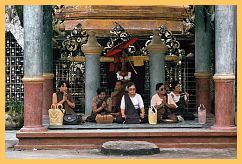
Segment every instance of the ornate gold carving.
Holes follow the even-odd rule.
[[[165,61],[179,61],[179,57],[175,55],[166,55],[165,57]]]
[[[85,57],[81,56],[76,56],[74,57],[69,57],[65,58],[69,61],[74,62],[84,62],[86,61]],[[112,57],[102,57],[104,56],[100,57],[100,62],[113,62],[114,60],[114,58]],[[178,57],[176,56],[172,57],[174,56],[167,55],[166,57],[165,55],[165,61],[177,61],[178,59]],[[138,56],[140,59],[141,57],[143,61],[149,61],[149,56]],[[134,57],[135,59],[136,57],[130,56],[128,57],[130,61],[134,61]]]
[[[74,62],[85,62],[86,60],[84,56],[77,56],[73,57],[69,57],[65,58],[69,61]]]
[[[100,62],[114,62],[114,58],[112,57],[101,57],[100,60]]]

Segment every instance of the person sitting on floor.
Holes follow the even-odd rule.
[[[89,122],[96,122],[96,118],[97,114],[105,115],[111,112],[110,108],[108,107],[110,104],[110,98],[108,98],[106,94],[106,90],[103,88],[98,88],[96,92],[97,92],[97,96],[94,97],[92,101],[92,111],[91,115],[86,118],[86,121]]]
[[[121,109],[121,113],[122,121],[116,120],[117,123],[123,123],[132,124],[143,123],[148,122],[148,117],[146,116],[145,115],[144,105],[143,100],[140,94],[136,93],[136,88],[134,83],[133,82],[129,82],[127,86],[128,93],[125,93],[123,97],[122,98],[120,107]]]
[[[151,102],[151,106],[155,106],[157,109],[157,122],[162,122],[162,119],[166,119],[168,118],[173,120],[177,120],[177,118],[175,114],[176,105],[174,101],[170,95],[167,95],[166,90],[166,89],[163,83],[160,83],[156,84],[156,94],[152,96]]]
[[[109,109],[113,112],[109,113],[114,116],[116,119],[114,120],[118,119],[115,117],[120,116],[121,116],[121,112],[120,107],[122,96],[124,95],[123,82],[124,81],[118,80],[117,80],[115,84],[115,86],[114,90],[111,94],[111,109]],[[109,106],[110,108],[110,105]]]
[[[65,114],[77,114],[74,112],[75,104],[74,100],[69,92],[69,86],[68,82],[64,81],[60,81],[57,87],[58,87],[57,92],[55,93],[53,93],[52,98],[52,104],[62,104],[64,109],[65,109]]]
[[[185,107],[188,105],[189,101],[189,94],[186,92],[182,92],[181,89],[181,84],[177,81],[173,81],[169,86],[172,90],[169,94],[173,99],[176,104],[177,108],[176,107],[178,114],[179,114],[186,120],[194,120],[195,118],[195,117],[192,113],[188,112],[185,111]]]

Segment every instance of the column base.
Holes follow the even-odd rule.
[[[209,116],[211,113],[211,108],[210,91],[210,77],[211,77],[210,73],[206,72],[198,72],[200,73],[195,73],[194,75],[196,79],[196,104],[197,108],[200,104],[202,104],[206,107],[206,111]]]
[[[49,125],[49,115],[43,115],[42,117],[42,121],[43,125]]]
[[[47,128],[43,126],[42,121],[42,115],[43,95],[43,82],[44,80],[42,76],[37,76],[39,77],[25,77],[22,79],[24,82],[24,125],[20,130],[20,132],[42,132],[47,131]]]
[[[224,75],[216,75],[212,78],[214,79],[215,89],[215,124],[211,127],[212,129],[225,130],[233,130],[237,128],[234,125],[234,88],[234,76]]]
[[[45,132],[49,130],[45,127],[41,126],[32,127],[34,126],[29,127],[27,126],[23,126],[20,130],[20,132]]]

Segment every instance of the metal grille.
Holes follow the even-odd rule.
[[[79,113],[84,113],[85,105],[85,63],[74,62],[70,62],[62,60],[56,60],[53,65],[54,67],[55,77],[54,81],[56,88],[60,80],[64,80],[69,82],[70,86],[69,89],[75,101],[75,106],[76,104],[75,111]]]
[[[166,85],[167,85],[174,80],[176,80],[180,82],[182,91],[185,91],[189,93],[190,94],[189,99],[189,103],[187,109],[187,111],[191,112],[195,112],[196,110],[196,83],[194,75],[195,71],[195,63],[194,59],[191,59],[187,60],[183,60],[180,65],[176,65],[176,63],[171,63],[167,62],[165,66],[166,72]]]
[[[24,62],[24,55],[23,51],[21,47],[17,42],[13,35],[9,32],[5,33],[5,48],[6,52],[5,61],[5,68],[6,72],[5,77],[6,87],[5,94],[6,98],[5,100],[6,106],[8,105],[9,101],[22,102],[23,102],[24,98],[24,87],[23,83],[21,79],[23,78],[24,74],[24,66],[23,68]]]
[[[101,77],[100,82],[100,87],[105,88],[107,92],[108,96],[110,96],[113,89],[113,88],[110,87],[108,79],[108,75],[109,71],[108,70],[108,65],[110,64],[102,62],[100,64],[100,79]]]
[[[182,91],[185,91],[189,93],[189,102],[188,106],[186,110],[190,112],[196,112],[196,83],[194,75],[195,71],[195,60],[193,59],[185,59],[187,60],[182,60],[180,65],[178,65],[174,62],[170,63],[171,62],[166,62],[165,67],[166,71],[165,72],[165,77],[166,81],[165,84],[167,85],[174,80],[176,80],[180,82]]]
[[[194,74],[195,72],[195,62],[194,58],[192,59],[190,59],[182,61],[181,69],[182,73],[182,87],[183,91],[184,91],[188,92],[190,96],[189,97],[189,102],[187,110],[190,112],[196,112],[196,82]]]
[[[144,105],[147,109],[149,107],[150,103],[150,81],[149,66],[149,61],[146,61],[144,62],[145,66],[145,78],[144,91],[143,100],[144,98],[143,102],[144,100]]]

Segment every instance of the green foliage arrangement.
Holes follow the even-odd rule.
[[[11,121],[15,121],[19,127],[22,127],[24,124],[24,106],[23,102],[15,101],[14,99],[10,99],[10,101],[9,101],[7,106],[8,114],[12,119]]]

